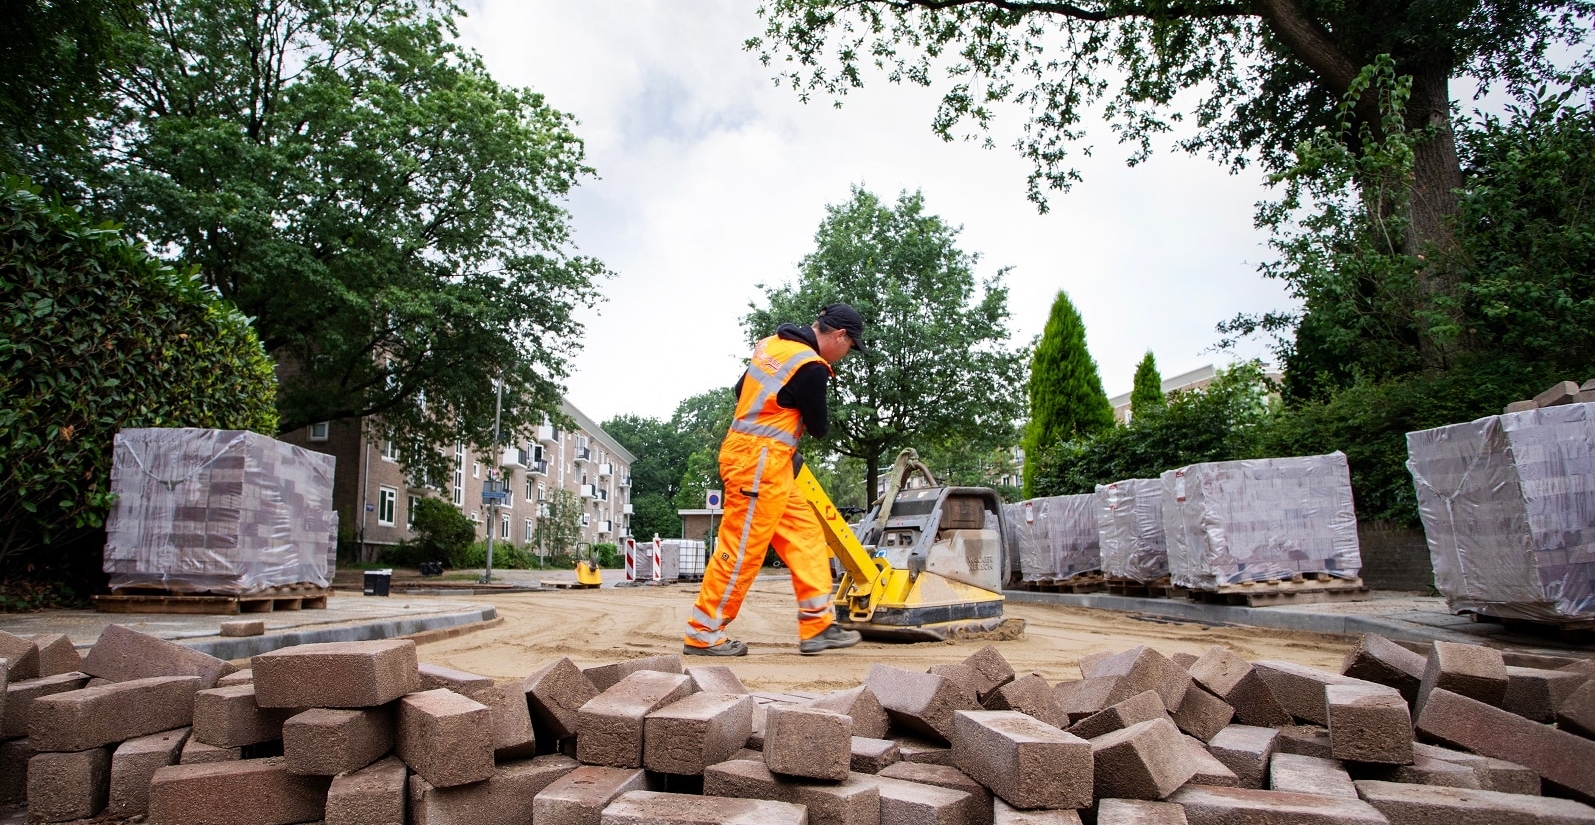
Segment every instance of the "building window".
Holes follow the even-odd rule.
[[[507,514],[502,516],[500,528],[500,538],[505,539],[509,539],[511,530],[511,517]]]
[[[329,438],[330,426],[330,422],[318,422],[310,425],[308,437],[310,441],[327,441]]]
[[[414,530],[415,520],[415,512],[418,499],[414,496],[407,496],[407,528]]]
[[[463,443],[457,443],[455,449],[456,465],[454,473],[454,481],[452,489],[452,501],[455,506],[459,507],[463,506],[464,500],[463,493],[464,471],[464,450]]]
[[[546,490],[544,483],[540,482],[537,484],[536,501],[543,502],[547,500]]]
[[[482,466],[480,462],[475,462],[473,465],[473,470],[472,477],[476,479],[481,479],[481,468]]]
[[[533,540],[534,524],[532,519],[524,519],[524,541],[529,543]]]
[[[525,493],[524,498],[529,501],[534,500],[534,485],[531,477],[527,477],[525,483]]]
[[[397,489],[382,486],[379,490],[379,499],[377,513],[379,525],[393,526],[395,522],[395,509],[397,494]]]
[[[391,439],[386,439],[382,445],[381,456],[384,461],[396,462],[399,457],[395,441]]]

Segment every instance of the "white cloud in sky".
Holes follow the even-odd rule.
[[[582,316],[588,328],[567,387],[569,400],[599,422],[624,412],[667,418],[681,399],[734,382],[746,353],[739,319],[762,294],[756,286],[792,280],[828,205],[846,201],[856,183],[891,201],[902,190],[923,190],[928,210],[962,229],[960,247],[981,255],[980,277],[1007,266],[1013,342],[1023,346],[1042,331],[1056,291],[1066,290],[1083,315],[1108,395],[1128,392],[1136,363],[1151,349],[1165,378],[1216,361],[1214,323],[1242,311],[1257,312],[1291,306],[1280,284],[1260,278],[1255,265],[1269,256],[1264,236],[1250,226],[1253,206],[1265,194],[1255,173],[1232,176],[1215,162],[1163,150],[1131,169],[1106,127],[1097,130],[1095,157],[1076,159],[1086,178],[1070,194],[1052,194],[1050,214],[1040,215],[1024,195],[1028,164],[999,137],[996,149],[940,141],[929,130],[937,94],[872,78],[837,110],[824,101],[803,105],[793,91],[772,85],[772,72],[741,44],[763,30],[752,3],[733,0],[586,0],[582,2],[475,0],[460,25],[462,43],[479,52],[498,81],[542,92],[553,107],[574,114],[598,179],[584,181],[569,202],[580,252],[600,258],[618,275],[602,284],[603,304]],[[1266,355],[1260,342],[1240,354]],[[998,127],[1018,128],[1012,116]]]

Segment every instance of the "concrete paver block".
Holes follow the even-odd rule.
[[[38,651],[38,677],[49,676],[82,671],[82,657],[78,652],[69,637],[63,634],[35,634],[31,639]],[[0,652],[0,658],[5,658],[5,654]]]
[[[1578,383],[1573,381],[1563,381],[1555,384],[1535,396],[1534,401],[1536,407],[1541,408],[1573,403],[1580,391]]]
[[[104,746],[76,752],[39,753],[30,759],[27,775],[27,799],[29,819],[36,822],[63,822],[94,817],[106,807],[109,790],[111,749]]]
[[[550,663],[526,678],[522,686],[532,712],[537,723],[546,727],[549,733],[556,739],[564,739],[576,735],[579,709],[599,693],[590,680],[569,658],[562,658]]]
[[[448,689],[471,698],[477,698],[475,693],[494,686],[494,680],[489,677],[425,663],[419,663],[418,668],[419,685],[418,690],[423,692],[440,688]]]
[[[1269,767],[1269,790],[1317,794],[1358,799],[1357,790],[1344,766],[1337,760],[1291,754],[1275,753]]]
[[[1093,671],[1098,663],[1113,656],[1122,651],[1102,650],[1081,655],[1076,661],[1083,678],[1092,678],[1094,675]]]
[[[632,790],[652,790],[644,770],[584,765],[577,767],[552,782],[533,797],[531,821],[544,825],[598,825],[603,809],[619,796]]]
[[[420,775],[412,775],[409,780],[410,821],[414,825],[508,825],[532,821],[536,795],[580,766],[576,761],[566,756],[554,754],[507,762],[501,765],[484,781],[452,787],[436,787]]]
[[[527,758],[536,755],[536,738],[528,704],[524,693],[513,687],[490,685],[467,696],[487,706],[489,710],[495,759],[502,761]]]
[[[1410,710],[1398,689],[1381,685],[1330,685],[1325,688],[1329,729],[1333,757],[1341,760],[1399,765],[1413,762],[1412,742],[1413,738]]]
[[[1291,716],[1327,727],[1328,721],[1324,688],[1330,685],[1368,685],[1373,683],[1289,662],[1269,660],[1252,662],[1253,668],[1262,678],[1280,704]]]
[[[1103,799],[1098,802],[1096,824],[1101,825],[1188,825],[1183,807],[1171,803],[1143,800]]]
[[[1209,740],[1235,719],[1235,709],[1222,699],[1214,695],[1193,680],[1177,712],[1171,718],[1182,731],[1205,742]]]
[[[853,773],[837,783],[774,774],[762,762],[733,760],[710,766],[703,774],[703,792],[705,796],[744,799],[764,799],[805,806],[811,825],[878,825],[881,811],[880,794],[873,777]]]
[[[242,747],[226,748],[208,745],[197,741],[190,736],[182,747],[178,763],[182,765],[199,764],[209,764],[242,760]]]
[[[1082,821],[1079,812],[1071,809],[1035,810],[1021,810],[1009,805],[997,797],[993,802],[993,825],[1081,825]]]
[[[1556,718],[1557,723],[1561,728],[1586,737],[1595,738],[1595,680],[1590,680],[1568,695],[1558,707]]]
[[[1165,706],[1156,691],[1147,690],[1112,705],[1099,712],[1076,723],[1068,728],[1069,732],[1084,739],[1089,739],[1142,722],[1167,717]]]
[[[1021,713],[1010,711],[960,711],[955,716],[956,731],[953,752],[955,766],[1017,808],[1083,808],[1092,804],[1093,746],[1085,740]]]
[[[243,684],[252,684],[253,680],[253,670],[245,668],[225,675],[217,680],[215,687],[228,687]]]
[[[1348,825],[1391,825],[1380,812],[1362,800],[1322,795],[1246,789],[1188,785],[1173,794],[1167,801],[1183,806],[1190,825]]]
[[[28,736],[32,705],[37,698],[82,689],[91,678],[82,673],[69,673],[55,676],[18,681],[13,679],[5,687],[5,700],[2,704],[4,716],[0,724],[0,739]]]
[[[883,769],[901,760],[899,745],[891,740],[856,736],[851,737],[850,750],[850,768],[854,773],[877,774]]]
[[[377,708],[361,709],[313,709],[294,715],[284,723],[281,730],[286,768],[293,773],[328,776],[359,770],[381,758],[395,747],[395,708],[390,705]]]
[[[695,691],[700,692],[730,694],[747,694],[751,693],[740,680],[730,667],[722,665],[686,667],[685,674],[692,678]]]
[[[969,794],[964,820],[972,825],[993,825],[994,799],[992,792],[983,785],[955,767],[939,765],[900,762],[879,773],[879,776],[934,786]]]
[[[1096,678],[1118,676],[1121,680],[1108,695],[1108,703],[1112,704],[1148,690],[1156,690],[1168,712],[1177,711],[1193,678],[1188,671],[1152,648],[1141,646],[1094,662],[1089,676]]]
[[[1183,785],[1195,774],[1196,768],[1186,757],[1187,750],[1182,735],[1172,722],[1165,718],[1142,722],[1095,738],[1090,741],[1094,768],[1096,796],[1100,798],[1163,799]]]
[[[854,688],[834,692],[807,702],[808,707],[840,713],[853,719],[853,735],[877,739],[884,739],[889,731],[890,719],[873,692],[867,686],[861,685]]]
[[[699,775],[710,765],[725,761],[742,748],[751,733],[754,700],[749,694],[701,693],[693,694],[648,714],[644,720],[643,767],[654,772],[678,775]]]
[[[1535,771],[1547,783],[1585,801],[1595,801],[1595,741],[1537,723],[1487,704],[1437,687],[1430,694],[1417,720],[1417,730],[1443,742],[1486,756],[1516,763]]]
[[[251,661],[257,701],[262,707],[291,708],[358,708],[379,706],[419,690],[420,685],[415,643],[410,640],[391,639],[373,641],[324,643],[293,646],[254,656]]]
[[[1418,714],[1432,689],[1442,689],[1498,707],[1503,707],[1508,684],[1508,674],[1500,651],[1482,646],[1435,641],[1431,649],[1413,710]]]
[[[108,815],[123,818],[147,812],[150,783],[157,769],[177,764],[184,744],[190,734],[189,728],[180,728],[124,741],[113,751],[110,763],[108,803],[106,809]]]
[[[1186,757],[1195,771],[1188,783],[1228,787],[1241,787],[1241,782],[1233,771],[1209,752],[1205,744],[1199,739],[1187,735],[1183,737],[1186,745]]]
[[[1393,825],[1408,823],[1451,823],[1488,822],[1492,825],[1541,825],[1547,823],[1595,823],[1595,808],[1572,800],[1510,794],[1484,790],[1447,788],[1366,780],[1358,780],[1356,786],[1363,799],[1386,816]]]
[[[876,786],[880,801],[880,825],[965,825],[970,796],[966,792],[873,775],[867,779]]]
[[[192,675],[137,679],[39,697],[33,701],[29,721],[29,740],[36,751],[82,751],[188,725],[192,722],[196,690],[200,687],[200,680]]]
[[[1199,655],[1181,651],[1170,655],[1170,660],[1183,667],[1188,670],[1200,659]]]
[[[1090,678],[1069,682],[1059,682],[1052,687],[1060,708],[1069,718],[1071,724],[1099,712],[1110,704],[1108,698],[1115,690],[1121,678],[1111,677]]]
[[[927,673],[944,677],[955,688],[964,694],[965,703],[974,706],[982,705],[975,687],[979,679],[979,674],[971,668],[961,663],[940,663],[931,666],[927,669]]]
[[[1054,727],[1065,728],[1070,725],[1069,717],[1060,704],[1053,689],[1040,674],[1027,673],[987,692],[983,705],[987,710],[1011,710],[1024,713]]]
[[[284,825],[323,820],[330,778],[296,775],[288,772],[278,758],[219,763],[170,766],[157,770],[150,786],[148,822],[152,825]]]
[[[578,712],[577,756],[583,763],[623,768],[642,767],[646,715],[684,698],[692,692],[691,678],[683,674],[651,670],[639,670],[628,675],[583,705]]]
[[[491,714],[485,705],[446,688],[407,695],[398,702],[396,725],[396,754],[416,773],[434,787],[445,788],[486,780],[494,775],[493,744]]]
[[[807,825],[808,819],[805,807],[784,802],[639,791],[630,791],[620,796],[602,812],[600,825]]]
[[[956,711],[978,709],[965,691],[941,676],[910,671],[881,664],[874,664],[865,682],[886,711],[894,727],[904,732],[952,742],[953,715]]]
[[[962,663],[976,672],[977,680],[974,686],[977,694],[977,700],[983,703],[992,692],[1016,678],[1016,673],[1011,665],[994,645],[987,644],[966,658]]]
[[[763,747],[764,761],[771,771],[779,774],[835,781],[845,779],[850,771],[852,728],[851,717],[810,707],[783,705],[773,705],[767,709],[765,738]]]
[[[19,805],[26,801],[28,764],[35,754],[25,738],[0,741],[0,805]]]
[[[266,624],[264,620],[241,620],[239,621],[229,621],[220,623],[219,630],[219,635],[223,637],[248,637],[264,635],[266,631]]]
[[[1477,774],[1471,767],[1456,763],[1435,759],[1425,756],[1415,756],[1413,764],[1403,765],[1385,765],[1367,764],[1358,766],[1359,774],[1357,778],[1410,784],[1449,787],[1468,789],[1482,789],[1482,784]]]
[[[117,681],[125,681],[142,678],[187,675],[199,676],[202,689],[212,688],[220,677],[237,670],[234,665],[200,651],[119,625],[111,624],[105,628],[83,661],[82,671],[92,676]]]
[[[1475,772],[1479,789],[1518,794],[1539,795],[1541,791],[1539,775],[1526,767],[1507,761],[1415,742],[1414,747],[1415,760],[1421,758],[1449,762],[1467,767]]]
[[[1235,724],[1227,727],[1207,743],[1209,752],[1233,772],[1240,782],[1243,789],[1260,789],[1264,786],[1269,762],[1274,752],[1278,731],[1274,729]]]
[[[245,684],[199,691],[194,696],[193,735],[199,742],[220,747],[237,747],[282,739],[283,722],[295,712],[291,709],[261,708],[256,704],[254,684]]]
[[[1549,723],[1555,721],[1557,710],[1571,694],[1590,680],[1586,674],[1560,670],[1507,666],[1508,683],[1502,706],[1504,709],[1538,722]]]
[[[1416,701],[1426,664],[1424,657],[1380,635],[1365,633],[1360,637],[1356,646],[1345,655],[1341,670],[1342,675],[1397,688],[1409,704]]]
[[[406,785],[409,772],[407,767],[399,758],[391,756],[359,769],[333,777],[328,791],[325,810],[325,825],[406,825],[407,803]]]
[[[930,764],[955,765],[952,748],[939,742],[933,742],[910,736],[894,736],[891,740],[898,746],[900,761]]]
[[[0,630],[0,659],[6,659],[10,681],[24,681],[40,678],[39,648],[32,640]]]
[[[1328,729],[1321,726],[1308,724],[1286,726],[1277,728],[1278,734],[1275,744],[1275,751],[1279,753],[1289,753],[1330,759],[1334,758],[1332,742]]]
[[[641,671],[652,671],[673,674],[684,674],[683,659],[679,654],[665,654],[640,658],[587,668],[581,671],[586,675],[597,691],[602,692],[613,686],[630,674]]]

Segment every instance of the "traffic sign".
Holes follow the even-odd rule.
[[[720,510],[723,506],[723,492],[720,490],[708,490],[706,493],[706,509],[713,510]]]

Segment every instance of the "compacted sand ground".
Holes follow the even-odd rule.
[[[491,602],[505,622],[495,627],[420,646],[421,661],[502,679],[523,677],[558,657],[567,656],[582,667],[681,650],[681,635],[698,586],[685,584],[508,594],[459,600]],[[1168,656],[1182,651],[1199,654],[1211,645],[1226,645],[1245,659],[1282,659],[1338,672],[1341,657],[1354,641],[1347,637],[1236,626],[1207,627],[1103,610],[1010,603],[1005,614],[1027,620],[1024,638],[995,644],[1018,672],[1033,671],[1053,682],[1080,678],[1077,659],[1091,652],[1149,645]],[[730,632],[751,647],[748,656],[729,660],[693,658],[687,664],[729,664],[748,688],[758,691],[822,691],[852,687],[862,682],[874,663],[921,671],[933,664],[961,661],[984,642],[898,644],[866,641],[852,648],[809,657],[797,654],[796,610],[788,577],[766,574],[757,581]]]

